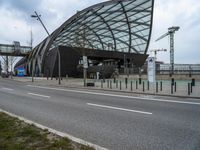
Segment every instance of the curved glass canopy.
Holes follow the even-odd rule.
[[[146,54],[148,47],[150,39],[152,27],[153,11],[154,0],[114,0],[105,2],[92,6],[81,11],[76,14],[68,20],[59,28],[54,32],[53,37],[54,41],[50,49],[54,48],[56,46],[62,46],[83,48],[99,50],[104,50],[113,51],[134,53],[141,54]]]

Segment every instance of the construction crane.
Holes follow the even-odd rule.
[[[153,49],[151,50],[150,51],[150,52],[154,52],[155,60],[157,60],[157,52],[165,51],[166,53],[167,49]]]
[[[169,35],[170,37],[170,60],[171,70],[171,74],[174,74],[174,36],[175,32],[179,30],[181,28],[177,26],[173,26],[169,28],[168,27],[168,32],[161,36],[156,40],[156,42],[160,40]]]

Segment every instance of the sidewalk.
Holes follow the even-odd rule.
[[[100,90],[116,92],[132,93],[141,94],[146,94],[162,96],[174,96],[186,98],[200,98],[200,81],[196,81],[195,86],[192,87],[192,91],[190,87],[189,94],[188,91],[188,83],[190,83],[190,81],[184,80],[186,81],[178,80],[174,82],[176,82],[176,86],[171,87],[171,81],[165,80],[161,81],[157,81],[157,86],[156,83],[147,85],[149,83],[145,80],[144,79],[140,85],[138,81],[129,79],[126,86],[126,84],[125,79],[117,79],[115,83],[113,79],[108,79],[104,81],[106,82],[102,82],[102,80],[88,79],[87,82],[91,82],[95,83],[95,87],[84,87],[83,79],[68,78],[68,79],[64,78],[61,81],[61,85],[58,84],[58,80],[55,79],[55,77],[52,81],[51,79],[47,80],[47,78],[34,78],[34,82],[32,82],[32,78],[30,77],[14,77],[13,80],[24,82],[28,83],[27,84],[43,86],[58,86],[60,87],[81,88],[93,90]]]

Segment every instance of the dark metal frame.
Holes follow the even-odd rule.
[[[48,37],[39,44],[34,50],[28,59],[28,63],[30,63],[29,59],[30,60],[39,56],[41,57],[42,70],[44,66],[43,65],[49,50],[50,51],[56,46],[54,45],[72,47],[79,47],[74,42],[73,37],[74,39],[78,36],[81,37],[81,35],[77,34],[76,30],[82,27],[87,30],[86,36],[90,36],[84,38],[87,42],[86,49],[104,50],[108,50],[108,44],[111,43],[113,44],[113,51],[140,54],[146,55],[150,41],[152,30],[153,18],[154,0],[112,0],[100,3],[89,7],[83,10],[78,12],[70,18],[65,22],[58,28]],[[97,45],[93,45],[94,42]]]

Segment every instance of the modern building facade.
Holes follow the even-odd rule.
[[[72,76],[76,76],[81,70],[83,62],[82,60],[82,56],[87,56],[89,66],[88,70],[104,73],[108,72],[112,73],[116,68],[127,67],[139,67],[143,65],[148,56],[147,53],[151,35],[153,18],[154,0],[111,0],[106,2],[100,3],[89,7],[81,11],[79,11],[65,22],[50,35],[34,48],[31,54],[16,64],[16,67],[23,65],[26,69],[28,74],[31,74],[32,66],[36,67],[34,69],[38,76],[42,75],[47,76],[58,76],[58,50],[61,55],[61,75],[63,76],[67,75]]]

